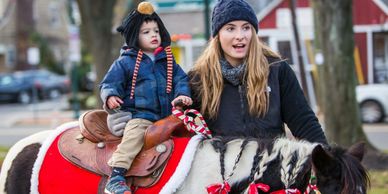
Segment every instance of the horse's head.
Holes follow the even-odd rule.
[[[365,143],[357,143],[346,150],[346,149],[335,147],[326,150],[321,146],[319,145],[314,148],[312,152],[312,159],[313,167],[316,173],[317,179],[317,186],[322,194],[345,194],[349,193],[356,194],[365,194],[369,186],[369,178],[366,170],[361,163],[365,150]]]

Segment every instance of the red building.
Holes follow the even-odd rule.
[[[358,78],[361,83],[375,83],[388,82],[388,0],[353,0],[353,18],[355,37],[356,55],[356,64],[358,71]],[[269,6],[258,14],[259,21],[259,36],[273,48],[279,51],[284,57],[289,58],[291,64],[296,58],[296,53],[293,53],[295,45],[293,39],[290,13],[288,0],[274,0]],[[310,64],[315,63],[310,59],[314,58],[312,46],[311,42],[314,38],[313,25],[313,11],[308,0],[297,0],[297,16],[298,20],[300,37],[305,43],[305,49],[306,53],[309,57]]]

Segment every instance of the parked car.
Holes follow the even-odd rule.
[[[32,102],[34,89],[34,84],[18,77],[13,74],[0,74],[0,101],[13,102],[19,102],[25,104]]]
[[[361,116],[362,121],[366,123],[373,123],[382,122],[388,115],[388,84],[369,84],[367,85],[360,85],[356,87],[357,100],[359,104],[360,108]]]
[[[62,76],[45,70],[30,70],[26,71],[15,72],[8,74],[2,74],[0,77],[0,101],[16,101],[22,103],[31,103],[34,96],[38,99],[52,99],[57,98],[63,94],[70,91],[70,80],[66,76]]]
[[[27,80],[28,80],[32,81],[37,89],[39,98],[42,99],[52,99],[57,98],[62,95],[62,94],[67,93],[70,91],[70,81],[68,77],[60,75],[57,74],[46,70],[30,70],[26,71],[20,72],[20,76]]]

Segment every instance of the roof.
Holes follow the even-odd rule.
[[[382,0],[382,2],[388,6],[388,0]]]
[[[388,15],[388,0],[373,0],[373,1],[384,13]]]
[[[273,0],[272,2],[268,4],[268,6],[261,10],[257,15],[258,20],[260,21],[267,15],[283,1],[284,0]]]
[[[273,0],[268,6],[260,11],[257,15],[259,21],[260,21],[266,16],[281,3],[284,1],[282,0]],[[388,0],[370,0],[372,1],[386,14],[388,15]]]

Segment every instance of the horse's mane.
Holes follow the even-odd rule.
[[[281,159],[281,177],[282,181],[286,188],[290,188],[293,183],[294,185],[297,175],[308,165],[310,168],[310,158],[311,152],[313,148],[313,144],[309,143],[305,141],[294,141],[282,138],[283,139],[277,139],[274,144],[277,151],[279,151]]]
[[[268,173],[274,175],[281,178],[282,187],[286,188],[303,185],[303,187],[307,186],[308,179],[303,181],[307,183],[295,183],[296,177],[302,173],[306,174],[306,169],[310,170],[311,168],[310,155],[313,148],[313,144],[303,141],[297,141],[284,138],[279,138],[274,141],[273,139],[252,139],[239,139],[244,142],[251,141],[255,141],[258,145],[256,153],[254,157],[249,177],[247,177],[232,185],[232,189],[230,193],[240,193],[247,188],[250,183],[262,181],[264,173],[267,173],[267,170],[270,165],[279,165],[278,172],[274,172],[272,168]],[[226,151],[227,147],[227,143],[239,138],[227,137],[225,138],[217,138],[212,141],[213,148],[220,153],[221,174],[224,176],[224,161],[223,155]],[[243,142],[241,145],[241,152],[244,149]],[[266,184],[272,184],[271,182]]]
[[[370,184],[369,176],[366,170],[362,165],[357,158],[352,155],[347,153],[343,148],[337,147],[333,147],[330,151],[334,158],[338,159],[341,167],[341,173],[342,175],[341,180],[343,187],[342,194],[355,193],[366,193],[366,190],[369,188]]]

